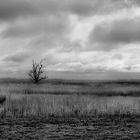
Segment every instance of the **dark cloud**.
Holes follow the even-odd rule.
[[[60,0],[62,1],[54,0],[1,0],[0,3],[0,19],[1,21],[10,20],[17,19],[15,18],[22,17],[35,16],[45,14],[50,15],[57,14],[57,15],[61,13],[62,14],[71,13],[76,14],[82,16],[88,16],[92,14],[100,13],[104,13],[110,11],[130,6],[132,6],[134,3],[139,4],[139,1],[135,0],[134,1],[130,0],[128,2],[125,0],[116,0],[118,1],[112,0]]]
[[[2,33],[2,36],[7,38],[8,37],[16,37],[18,38],[23,37],[34,36],[38,35],[43,34],[51,36],[55,34],[55,35],[59,35],[59,36],[63,34],[63,33],[67,31],[68,25],[69,25],[68,20],[63,20],[68,18],[66,17],[60,17],[53,16],[47,18],[35,18],[28,20],[25,23],[24,21],[18,22],[14,22],[14,23],[9,25]]]
[[[40,16],[43,14],[49,15],[60,14],[72,13],[80,15],[87,15],[97,10],[96,6],[98,5],[93,2],[97,0],[86,0],[88,1],[82,0],[60,0],[62,1],[54,0],[1,0],[0,3],[0,21],[14,20],[20,17],[37,16],[39,15]]]
[[[20,63],[25,61],[30,55],[27,53],[21,52],[23,53],[18,53],[11,55],[8,56],[3,59],[3,61],[14,63]]]
[[[136,19],[130,20],[125,19],[120,21],[115,21],[112,23],[97,25],[90,35],[89,39],[91,44],[97,43],[99,45],[95,46],[96,49],[109,50],[113,49],[117,46],[120,46],[124,44],[135,43],[139,43],[140,41],[140,29],[139,27],[140,23],[140,19]]]
[[[47,32],[48,34],[52,33],[57,34],[61,34],[69,25],[68,14],[75,14],[79,16],[87,16],[102,13],[102,14],[107,12],[107,11],[119,9],[122,7],[126,7],[130,4],[124,0],[116,0],[118,1],[110,0],[60,0],[62,1],[54,0],[4,0],[0,2],[0,21],[15,20],[17,21],[13,22],[9,22],[7,29],[1,34],[5,37],[23,37],[42,34]],[[20,24],[16,19],[20,17],[22,17],[20,21]],[[94,32],[97,32],[103,29],[95,29],[98,30]],[[24,17],[30,17],[25,19],[24,18]],[[100,38],[100,33],[99,35],[97,34]]]
[[[36,3],[35,4],[39,5],[40,10],[39,11],[45,12],[50,14],[53,13],[53,14],[60,13],[71,13],[79,15],[90,15],[88,14],[92,13],[97,10],[96,5],[97,7],[96,0],[85,0],[87,1],[83,0],[60,0],[62,1],[54,0],[44,0],[40,1],[36,0]]]
[[[49,15],[60,14],[73,13],[79,15],[88,15],[94,12],[98,11],[98,6],[102,6],[102,5],[98,3],[102,3],[101,1],[97,2],[97,0],[60,0],[62,1],[54,0],[1,0],[0,3],[0,20],[12,20],[17,18],[20,17],[35,16],[44,14]]]
[[[34,8],[31,4],[32,3],[27,2],[27,0],[21,1],[23,0],[1,0],[0,3],[0,21],[3,21],[12,20],[19,17],[29,16],[30,15],[35,14],[36,10]]]

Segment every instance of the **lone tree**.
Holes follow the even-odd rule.
[[[28,74],[32,81],[36,84],[43,80],[47,79],[47,77],[44,73],[46,72],[42,69],[44,69],[43,60],[42,60],[38,63],[34,61],[32,63],[32,68],[29,72]]]

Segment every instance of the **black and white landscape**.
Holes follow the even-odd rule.
[[[140,45],[140,0],[0,0],[0,140],[93,140],[140,140]]]

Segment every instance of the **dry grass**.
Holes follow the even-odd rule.
[[[140,88],[138,84],[128,84],[104,83],[82,83],[78,84],[60,83],[50,83],[46,84],[36,85],[29,83],[2,83],[0,86],[0,91],[2,95],[7,96],[7,100],[3,108],[1,108],[4,115],[9,116],[36,116],[41,115],[48,116],[52,115],[53,116],[91,116],[107,114],[140,114],[140,97],[130,97],[122,97],[120,93],[123,93],[123,96],[132,93],[137,93],[137,96],[139,96],[139,92]],[[107,96],[111,94],[116,96],[107,97]],[[96,95],[103,95],[101,96],[94,96]]]
[[[127,97],[98,97],[92,96],[72,95],[41,95],[37,94],[39,95],[25,95],[13,96],[9,97],[4,107],[4,114],[8,116],[41,116],[88,116],[103,115],[108,114],[112,115],[117,114],[140,114],[140,100],[139,98]]]
[[[75,81],[49,81],[48,83],[44,83],[37,85],[31,83],[25,82],[20,82],[17,81],[13,82],[7,82],[9,83],[4,82],[0,82],[0,92],[3,94],[8,93],[13,94],[11,93],[22,94],[46,94],[65,95],[71,95],[75,94],[82,95],[88,95],[107,96],[140,96],[140,83],[139,81],[131,82],[125,81],[127,82],[120,82],[116,81],[112,82],[101,82]]]
[[[139,96],[139,92],[140,88],[139,84],[129,83],[75,83],[59,82],[36,85],[29,83],[0,83],[0,94],[7,97],[6,102],[4,106],[0,108],[0,117],[0,135],[1,139],[41,139],[39,138],[46,139],[117,139],[139,139],[140,113],[140,97],[131,97],[133,96]],[[127,95],[132,95],[130,97]],[[122,95],[124,96],[117,96]]]

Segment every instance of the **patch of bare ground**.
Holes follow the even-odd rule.
[[[140,138],[140,116],[138,115],[101,115],[103,116],[77,117],[56,117],[52,116],[48,117],[40,117],[8,118],[9,117],[0,119],[0,139],[3,140],[32,140],[30,139],[37,140],[107,140],[130,140],[139,140]]]

